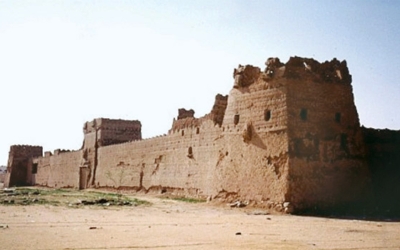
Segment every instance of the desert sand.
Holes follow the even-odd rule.
[[[26,206],[0,206],[0,249],[400,249],[400,222],[386,221],[374,221],[347,219],[327,218],[287,215],[269,214],[265,211],[253,208],[231,208],[225,204],[201,203],[196,204],[144,195],[134,196],[149,201],[152,205],[142,205],[134,207],[104,207],[86,206],[82,208],[71,208],[67,206],[36,205]]]

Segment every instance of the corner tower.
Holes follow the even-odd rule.
[[[225,138],[226,152],[229,152],[229,161],[223,161],[224,168],[217,170],[225,190],[237,190],[239,197],[270,202],[275,207],[290,210],[295,209],[299,211],[317,207],[323,209],[366,199],[369,179],[368,169],[365,160],[365,150],[351,84],[351,78],[345,61],[341,62],[335,59],[329,62],[320,63],[312,59],[293,57],[285,65],[277,58],[268,58],[264,72],[250,65],[240,66],[234,71],[234,87],[230,93],[222,127]]]

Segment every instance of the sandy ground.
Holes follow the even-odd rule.
[[[284,215],[268,215],[259,210],[252,210],[240,208],[231,208],[227,206],[217,206],[205,203],[195,204],[171,200],[161,199],[150,196],[139,196],[153,203],[149,206],[102,208],[95,207],[71,208],[60,206],[35,205],[29,206],[0,206],[0,249],[400,249],[400,222],[351,220]]]

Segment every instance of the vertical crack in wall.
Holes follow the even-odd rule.
[[[145,163],[142,163],[141,170],[140,170],[139,189],[142,189],[143,185],[143,181],[144,173]]]
[[[95,138],[94,151],[94,155],[93,172],[92,181],[91,185],[94,186],[95,186],[96,174],[96,173],[98,162],[98,130],[97,126],[96,125],[95,132]]]

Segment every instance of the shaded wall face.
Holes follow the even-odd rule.
[[[366,142],[366,157],[368,164],[370,170],[373,190],[373,194],[374,208],[378,210],[381,214],[394,215],[400,215],[400,131],[385,130],[362,128],[365,144]]]
[[[356,108],[354,104],[351,84],[337,83],[320,83],[304,81],[287,80],[288,96],[287,100],[288,110],[288,118],[290,169],[289,180],[291,189],[290,194],[292,201],[302,207],[324,206],[329,207],[343,202],[356,201],[362,198],[365,194],[369,176],[364,157],[365,151]]]
[[[35,157],[42,156],[43,152],[42,151],[42,147],[36,146],[20,145],[15,146],[11,146],[10,149],[7,169],[7,173],[5,178],[4,187],[19,186],[23,186],[30,185],[32,180],[31,176],[32,174],[31,170],[32,164],[32,158]]]

